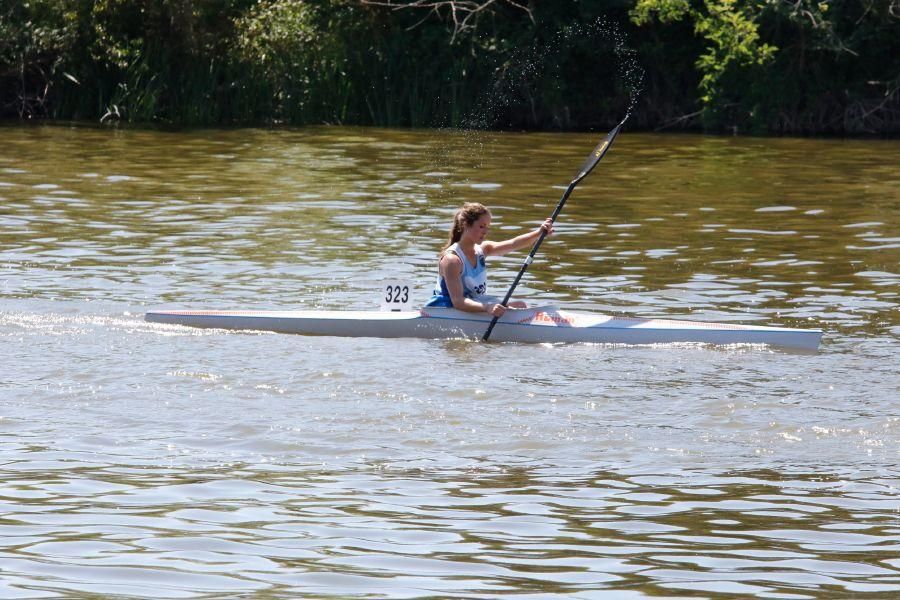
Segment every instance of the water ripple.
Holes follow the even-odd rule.
[[[347,339],[199,330],[143,322],[146,307],[164,305],[236,308],[376,308],[384,279],[411,280],[419,301],[431,293],[437,257],[456,205],[469,200],[491,205],[495,235],[518,235],[545,219],[594,134],[484,135],[478,144],[453,133],[332,128],[166,132],[60,127],[6,127],[0,162],[0,479],[0,596],[263,597],[756,597],[895,596],[900,594],[897,459],[900,454],[897,352],[900,329],[896,181],[882,159],[897,142],[623,135],[598,172],[580,184],[516,294],[524,299],[607,313],[824,328],[823,350],[810,356],[751,347],[478,344],[465,341]],[[519,268],[521,255],[491,262],[491,286],[502,290]]]

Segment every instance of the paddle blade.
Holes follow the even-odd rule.
[[[630,115],[626,115],[624,119],[608,133],[604,139],[599,143],[584,162],[573,180],[573,183],[578,182],[589,174],[609,149],[619,132]]]

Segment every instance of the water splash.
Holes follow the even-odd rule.
[[[636,51],[629,47],[627,37],[617,25],[601,18],[591,23],[566,26],[546,39],[538,38],[529,47],[516,52],[496,69],[494,81],[470,113],[463,118],[462,127],[466,130],[485,130],[515,126],[523,121],[518,115],[527,115],[525,123],[532,126],[571,129],[574,122],[578,127],[605,125],[611,126],[622,119],[622,114],[612,115],[622,104],[621,95],[627,96],[626,114],[631,114],[636,106],[643,87],[644,72],[638,61]],[[590,108],[597,111],[598,117],[593,118],[588,114],[581,115],[583,119],[573,119],[564,94],[576,91],[585,96],[584,85],[599,85],[602,89],[596,105]],[[555,107],[541,105],[554,102]],[[550,116],[538,114],[542,111],[548,112]]]
[[[599,130],[610,128],[625,116],[633,113],[643,89],[644,72],[625,34],[615,23],[600,18],[590,23],[567,26],[548,36],[538,36],[531,45],[515,52],[496,67],[493,81],[468,113],[461,120],[458,127],[443,128],[445,143],[438,148],[430,161],[435,171],[445,173],[436,197],[447,200],[457,195],[447,184],[461,162],[477,169],[482,167],[493,136],[487,132],[502,129],[531,128],[574,129],[573,122],[580,128]],[[582,98],[596,92],[596,102],[573,116],[568,99]]]

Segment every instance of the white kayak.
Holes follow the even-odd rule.
[[[638,344],[691,343],[721,344],[764,344],[791,349],[817,350],[822,334],[821,330],[647,318],[633,318],[574,312],[545,306],[526,309],[510,310],[499,320],[492,333],[490,340],[500,342]],[[284,333],[354,337],[405,338],[481,338],[491,320],[488,314],[463,312],[454,309],[429,307],[416,311],[262,311],[156,310],[146,313],[146,321],[196,327],[279,332]]]

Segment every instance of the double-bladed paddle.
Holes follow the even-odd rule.
[[[595,148],[581,166],[576,175],[568,186],[551,216],[551,221],[555,222],[569,196],[579,182],[587,176],[608,151],[620,130],[631,114],[629,112],[619,124],[615,126]],[[501,303],[506,307],[514,291],[528,267],[532,262],[534,257],[547,234],[547,230],[542,230],[540,235],[521,267],[511,286]],[[483,337],[483,341],[487,341],[499,317],[494,316]]]

